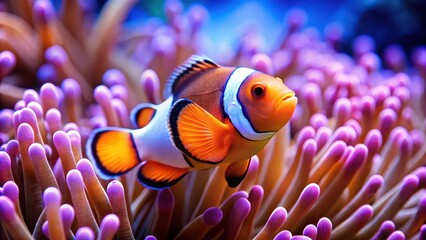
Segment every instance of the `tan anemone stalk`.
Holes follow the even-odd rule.
[[[66,1],[57,14],[48,0],[28,1],[7,1],[5,11],[0,13],[0,105],[0,239],[115,239],[293,239],[424,239],[426,235],[426,221],[425,114],[425,97],[420,89],[424,89],[426,49],[418,48],[412,56],[413,68],[405,62],[404,53],[398,45],[387,47],[382,63],[369,36],[361,36],[354,40],[354,58],[335,51],[341,36],[338,30],[329,28],[324,41],[318,39],[318,31],[312,28],[301,29],[307,15],[299,10],[289,12],[285,37],[274,52],[267,54],[260,51],[260,34],[247,30],[233,55],[220,64],[248,66],[281,78],[294,90],[299,99],[299,105],[292,119],[251,162],[247,175],[237,188],[228,188],[223,176],[226,166],[191,173],[173,187],[159,191],[147,189],[137,182],[135,171],[113,181],[102,180],[96,174],[90,161],[85,158],[85,141],[94,128],[105,126],[131,127],[128,113],[135,104],[146,101],[161,103],[161,91],[170,72],[180,63],[197,50],[200,24],[207,18],[205,8],[196,4],[185,13],[179,1],[168,1],[165,6],[167,24],[148,23],[131,30],[121,23],[134,1],[109,0],[97,18],[93,19],[93,11],[75,1]]]

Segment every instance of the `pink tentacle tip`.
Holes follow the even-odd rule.
[[[124,197],[124,189],[122,184],[121,183],[121,182],[115,180],[111,182],[110,182],[107,187],[107,193],[109,197],[116,196]]]
[[[402,107],[401,102],[399,98],[395,96],[389,96],[384,102],[384,107],[387,108],[394,110],[397,113],[399,113]]]
[[[418,168],[413,172],[414,175],[418,177],[419,181],[419,188],[425,188],[426,186],[426,167],[423,166]]]
[[[145,240],[157,240],[157,238],[156,237],[152,235],[149,235],[145,237]]]
[[[146,69],[142,74],[140,80],[142,88],[147,96],[149,101],[150,102],[154,103],[158,103],[159,100],[160,82],[157,74],[154,70],[150,69]]]
[[[78,229],[75,235],[75,239],[78,240],[91,240],[95,239],[95,236],[92,230],[88,227],[82,227]]]
[[[317,224],[317,240],[328,239],[329,239],[332,231],[333,226],[331,221],[328,218],[324,217],[320,219]]]
[[[344,173],[350,175],[357,171],[362,165],[366,159],[368,152],[368,151],[367,147],[363,144],[359,144],[355,146],[353,153],[349,156],[344,165],[343,168]]]
[[[315,139],[317,141],[318,149],[321,149],[326,143],[330,138],[330,137],[332,134],[332,130],[328,127],[325,125],[320,127],[319,127],[316,132]]]
[[[287,18],[287,22],[290,28],[295,29],[296,29],[304,25],[308,19],[308,17],[306,13],[303,9],[297,8],[293,8],[287,13],[286,20]]]
[[[16,217],[15,207],[13,203],[8,197],[4,196],[0,196],[0,221],[13,221]]]
[[[117,69],[108,69],[104,74],[102,78],[102,81],[105,85],[110,86],[118,85],[122,85],[126,83],[126,78],[122,71],[121,71]]]
[[[175,54],[176,40],[174,37],[167,34],[158,34],[154,36],[154,37],[151,44],[153,49],[157,52],[156,53],[167,58],[170,58]]]
[[[38,119],[43,117],[43,112],[44,112],[42,107],[38,101],[30,100],[32,101],[26,101],[28,102],[27,107],[32,110]]]
[[[55,11],[53,6],[50,1],[44,0],[38,0],[34,2],[33,8],[34,18],[39,21],[43,24],[45,24],[53,19],[55,15]]]
[[[403,197],[407,197],[412,195],[417,189],[419,185],[420,181],[418,176],[414,175],[409,175],[403,178],[405,179],[402,180],[402,184],[400,188],[401,190],[401,196]]]
[[[275,236],[274,240],[288,240],[292,239],[292,233],[290,231],[286,230],[280,232]]]
[[[353,49],[356,55],[359,57],[366,53],[373,52],[374,52],[375,48],[375,42],[373,38],[369,36],[365,35],[361,35],[357,37],[356,37],[353,42]]]
[[[420,227],[420,231],[418,232],[420,232],[419,239],[426,239],[426,224],[424,224]]]
[[[5,132],[11,128],[13,127],[13,119],[14,111],[10,109],[3,109],[1,110],[0,111],[0,132]]]
[[[405,234],[401,231],[398,230],[394,232],[386,239],[389,240],[405,240],[406,238],[405,239]]]
[[[16,183],[12,181],[7,181],[3,186],[2,190],[2,194],[0,194],[1,195],[8,197],[11,201],[16,202],[20,201],[19,200],[19,189]]]
[[[309,139],[303,144],[302,151],[302,157],[305,158],[313,158],[317,151],[317,144],[315,140],[313,139]]]
[[[77,145],[75,146],[80,146],[81,142],[81,137],[80,133],[76,130],[72,129],[73,130],[70,130],[66,132],[69,138],[71,143]]]
[[[66,132],[62,131],[58,131],[53,134],[53,141],[56,148],[58,148],[58,150],[63,149],[70,149],[71,147],[71,141],[69,137]]]
[[[322,101],[322,92],[318,84],[313,82],[309,82],[305,84],[303,88],[304,89],[303,92],[300,93],[303,94],[303,97],[308,98],[309,102],[314,101],[312,100]]]
[[[17,138],[18,142],[30,142],[30,143],[34,142],[34,132],[30,125],[27,123],[21,123],[18,128],[17,133]]]
[[[59,97],[59,95],[55,86],[56,85],[54,85],[50,83],[44,83],[40,89],[40,96],[42,100],[42,101],[51,100],[57,101],[57,100]]]
[[[4,172],[10,170],[11,164],[11,160],[9,154],[3,151],[0,151],[0,172]]]
[[[364,67],[369,73],[373,72],[380,68],[381,64],[381,63],[380,59],[378,55],[374,53],[366,53],[362,55],[360,59],[360,65]]]
[[[101,223],[100,226],[100,231],[99,235],[102,236],[106,237],[107,236],[111,236],[115,235],[120,225],[120,221],[118,217],[114,214],[108,214],[103,218]]]
[[[306,140],[314,137],[315,133],[315,129],[313,127],[309,126],[305,126],[305,127],[301,129],[297,137],[297,144],[298,146],[302,146],[302,145]]]
[[[273,73],[273,66],[271,58],[267,55],[262,53],[258,53],[253,56],[250,61],[250,66],[259,71],[272,75]]]
[[[303,235],[309,237],[311,239],[316,239],[317,235],[317,229],[315,225],[311,224],[310,224],[306,226],[303,231]]]
[[[251,189],[249,193],[249,198],[248,196],[249,201],[261,201],[263,198],[264,194],[264,190],[262,186],[260,185],[254,185]]]
[[[67,63],[68,61],[68,55],[65,50],[60,46],[58,44],[47,49],[45,53],[45,57],[48,62],[52,64],[56,67],[60,67]]]
[[[48,221],[45,221],[42,226],[42,231],[44,235],[48,238],[50,238],[49,229],[49,225]]]
[[[201,26],[206,22],[208,21],[209,17],[209,13],[207,9],[203,5],[197,4],[193,4],[188,11],[188,16],[193,29],[193,31],[198,31]]]
[[[67,204],[64,204],[60,206],[59,210],[60,214],[64,227],[69,228],[70,228],[75,216],[75,211],[73,207],[71,205]]]
[[[121,85],[113,85],[115,86],[111,86],[111,93],[113,98],[120,99],[124,101],[127,101],[128,97],[128,90],[125,86]]]
[[[63,91],[65,96],[74,99],[78,99],[81,95],[81,88],[79,84],[75,79],[71,78],[67,78],[62,82],[61,87]]]
[[[328,122],[328,118],[322,113],[316,113],[312,115],[309,121],[309,125],[311,126],[318,131],[321,127],[327,126]]]
[[[50,108],[46,113],[45,121],[46,120],[48,124],[48,127],[53,128],[59,127],[61,124],[62,115],[60,111],[59,110],[55,108]],[[52,130],[54,129],[49,129]]]
[[[347,98],[339,98],[336,102],[333,108],[333,115],[335,116],[339,116],[344,115],[342,116],[348,117],[349,115],[352,111],[352,106],[350,100]]]
[[[384,178],[380,175],[374,175],[370,177],[365,184],[364,187],[367,190],[364,192],[368,195],[374,194],[383,184],[384,182]]]
[[[23,94],[23,95],[22,99],[26,102],[28,103],[33,102],[40,102],[40,97],[39,95],[35,90],[31,89],[26,89]]]
[[[364,223],[368,222],[373,216],[374,212],[374,210],[371,205],[366,204],[366,205],[361,206],[354,214],[354,218],[353,218],[355,222]]]
[[[168,18],[168,20],[172,20],[174,16],[175,17],[181,14],[183,10],[183,5],[181,1],[177,0],[168,0],[164,2],[164,9]]]
[[[20,122],[24,123],[28,123],[29,124],[33,127],[38,129],[37,121],[37,117],[33,110],[27,107],[24,107],[20,112]]]
[[[59,206],[61,202],[61,194],[58,189],[53,187],[48,187],[43,193],[43,201],[46,207],[47,206]]]
[[[299,201],[300,203],[300,204],[308,206],[309,205],[315,202],[318,198],[320,194],[320,188],[317,184],[313,183],[311,183],[305,187],[299,197],[298,203]]]
[[[224,233],[224,238],[235,238],[244,220],[250,212],[251,206],[250,202],[245,198],[239,198],[235,203],[228,217]]]
[[[95,176],[95,174],[94,169],[92,164],[88,159],[84,158],[77,163],[77,168],[81,173],[84,177],[87,173],[87,175],[91,175]]]
[[[2,51],[0,54],[0,78],[6,75],[15,67],[16,63],[16,59],[15,55],[11,52],[6,50],[7,51]]]
[[[398,69],[398,65],[404,64],[405,60],[405,54],[403,48],[399,45],[394,44],[387,46],[384,50],[384,58],[385,60],[391,68],[393,68],[396,70],[400,70]]]
[[[38,143],[34,143],[32,144],[31,144],[28,150],[28,153],[32,160],[35,161],[36,161],[35,163],[36,165],[38,161],[43,159],[46,158],[46,152],[44,146]]]
[[[110,91],[106,86],[101,85],[97,87],[96,87],[94,91],[94,96],[97,102],[102,105],[103,104],[107,104],[111,101],[112,97],[112,95]]]
[[[387,239],[387,238],[391,233],[395,231],[395,225],[393,221],[389,220],[387,220],[382,223],[380,227],[376,233],[372,238],[372,240]]]
[[[219,208],[213,207],[212,208],[208,208],[203,214],[203,218],[204,222],[208,225],[216,225],[221,222],[223,217],[223,213]]]
[[[82,129],[77,124],[73,122],[69,122],[64,125],[63,129],[69,136],[71,140],[72,141],[74,140],[72,139],[71,138],[72,136],[68,133],[74,131],[76,131],[79,135]],[[89,133],[87,132],[86,132],[87,134]],[[80,137],[81,139],[81,136]]]
[[[371,96],[363,96],[360,100],[360,109],[361,113],[365,115],[370,116],[375,112],[375,107],[376,103],[374,98]]]
[[[81,173],[77,170],[75,169],[73,169],[69,171],[66,177],[66,180],[67,184],[71,191],[80,189],[84,189],[84,185]]]
[[[371,129],[367,134],[364,143],[367,147],[369,152],[369,154],[374,154],[378,152],[382,145],[382,136],[380,131],[376,129]]]
[[[175,205],[175,201],[174,199],[173,192],[169,189],[163,189],[161,190],[160,190],[157,196],[157,202],[159,211],[162,211],[167,212],[172,211]]]
[[[285,208],[281,207],[278,207],[274,209],[274,210],[271,214],[267,222],[267,224],[268,226],[268,223],[277,226],[281,226],[286,221],[288,214]]]
[[[257,155],[253,156],[252,157],[250,163],[248,172],[250,172],[257,171],[259,168],[259,163],[260,165],[259,159]]]
[[[387,108],[380,112],[379,117],[380,130],[383,131],[389,131],[391,127],[392,126],[393,126],[396,121],[397,121],[398,117],[396,113],[393,109]]]
[[[53,65],[49,63],[44,63],[46,64],[41,65],[37,71],[37,79],[42,83],[56,83],[58,80],[58,75],[57,71]]]

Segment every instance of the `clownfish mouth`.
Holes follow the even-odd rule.
[[[282,114],[291,116],[293,112],[295,107],[296,107],[297,101],[298,100],[293,91],[288,91],[288,92],[284,94],[280,97],[276,103],[276,113],[280,115],[282,115]]]
[[[296,93],[293,92],[289,93],[283,96],[281,100],[281,102],[284,102],[291,99],[295,98],[295,94]]]

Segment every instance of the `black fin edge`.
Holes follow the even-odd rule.
[[[163,96],[167,97],[173,93],[175,92],[176,85],[183,77],[196,71],[197,66],[200,65],[208,66],[208,69],[213,69],[221,66],[219,65],[209,58],[205,56],[201,55],[193,55],[187,59],[183,64],[178,66],[172,73],[166,83],[165,91]]]
[[[238,186],[244,179],[247,174],[251,161],[251,157],[250,159],[246,169],[243,175],[241,176],[235,176],[227,177],[225,174],[225,178],[227,182],[229,187],[234,188]]]
[[[143,109],[149,108],[154,110],[154,114],[151,116],[151,120],[152,120],[157,112],[157,109],[155,104],[147,103],[142,103],[133,108],[130,113],[130,120],[132,124],[133,127],[138,128],[145,127],[143,126],[139,126],[138,122],[137,121],[138,118]]]
[[[172,181],[155,181],[145,177],[141,172],[142,172],[143,165],[139,168],[138,175],[138,179],[140,183],[149,188],[156,190],[160,190],[166,188],[168,188],[174,185],[180,181],[188,172],[185,173],[178,178]]]
[[[96,148],[94,143],[96,143],[103,132],[114,131],[121,130],[121,129],[113,127],[105,127],[107,128],[103,128],[95,129],[91,136],[87,142],[86,147],[86,151],[88,158],[92,163],[93,167],[95,168],[97,175],[101,177],[103,179],[110,179],[118,177],[134,169],[137,165],[134,167],[122,172],[117,173],[113,173],[109,171],[102,165],[99,157],[96,152]],[[131,139],[132,145],[133,143],[133,148],[136,149],[136,146],[132,136],[132,133],[130,133]],[[138,157],[138,161],[141,162],[141,161]]]

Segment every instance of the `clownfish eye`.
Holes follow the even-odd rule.
[[[264,96],[266,92],[266,88],[264,84],[259,83],[254,85],[253,85],[251,89],[251,93],[253,97],[258,99],[259,98],[263,97]]]

